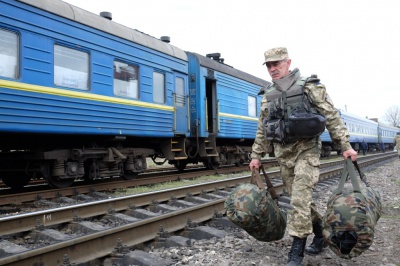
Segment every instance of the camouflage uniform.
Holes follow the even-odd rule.
[[[291,196],[291,204],[293,208],[288,218],[288,229],[289,235],[303,238],[312,233],[312,223],[317,222],[321,217],[317,210],[315,205],[312,200],[312,192],[318,182],[319,174],[321,140],[319,136],[309,139],[305,139],[289,143],[283,145],[275,142],[273,144],[275,155],[280,165],[281,175],[283,182]],[[324,85],[316,82],[307,82],[304,87],[305,91],[309,96],[315,108],[326,117],[326,127],[330,134],[332,140],[336,143],[340,143],[342,152],[351,149],[349,141],[349,134],[331,100],[327,93]],[[264,133],[263,120],[268,116],[267,99],[268,95],[264,94],[261,104],[261,109],[256,136],[252,149],[251,158],[260,159],[267,151],[270,144],[266,139]],[[297,68],[288,75],[296,74],[298,79],[302,78]]]
[[[396,146],[399,157],[400,159],[400,133],[396,133],[398,134],[396,135],[393,142]]]

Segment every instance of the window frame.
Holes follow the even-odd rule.
[[[56,86],[63,87],[71,89],[75,89],[83,91],[90,91],[91,69],[91,56],[90,52],[81,49],[77,49],[67,45],[63,44],[55,43],[53,46],[53,84]],[[82,55],[84,54],[88,56],[82,59],[87,60],[87,73],[81,71],[65,67],[61,73],[65,73],[65,69],[70,70],[70,77],[64,75],[57,76],[57,74],[61,69],[57,71],[56,67],[61,68],[66,65],[56,65],[56,47],[61,47],[67,51],[72,51],[80,53]],[[74,80],[71,78],[72,74],[78,75],[83,73],[85,76],[85,88],[79,86],[80,80]],[[60,78],[64,80],[65,79],[72,79],[68,82],[77,82],[78,86],[67,86],[70,84],[60,83],[56,80]],[[58,57],[57,60],[61,60]],[[75,58],[78,59],[80,58]],[[78,65],[80,64],[75,64]]]
[[[132,99],[140,99],[140,79],[139,81],[140,73],[140,66],[136,64],[124,61],[125,60],[114,59],[113,62],[113,92],[114,96],[124,97]],[[121,79],[116,79],[115,75],[116,73],[115,69],[116,65],[115,63],[125,64],[129,67],[131,67],[135,70],[136,74],[135,72],[136,79],[132,79],[137,81],[132,83],[130,81],[125,84],[125,85],[132,84],[135,86],[134,90],[130,92],[130,88],[127,87],[125,91],[126,91],[125,96],[122,92],[121,94],[116,93],[116,80],[122,81],[123,82],[127,82]],[[121,83],[121,85],[124,85],[124,84]]]
[[[16,44],[15,61],[15,65],[10,67],[14,68],[12,75],[1,75],[2,71],[0,72],[0,76],[4,78],[15,79],[19,79],[21,76],[21,70],[20,72],[21,66],[21,35],[19,32],[3,28],[0,28],[0,31],[6,32],[12,34],[16,37]],[[1,55],[7,56],[5,53]],[[0,60],[3,62],[6,60]],[[8,68],[6,67],[6,71]],[[13,56],[8,56],[10,57],[12,57]],[[1,64],[0,67],[2,67]]]
[[[248,95],[248,99],[247,103],[248,109],[248,113],[247,111],[248,116],[253,117],[257,117],[257,97],[252,95]],[[253,99],[254,99],[253,105],[252,106],[250,100]],[[254,116],[253,114],[254,112]],[[251,108],[252,107],[254,108]]]
[[[153,80],[152,84],[153,86],[153,92],[152,90],[153,98],[153,102],[155,103],[162,104],[166,104],[167,97],[166,96],[166,74],[165,72],[157,71],[153,71],[153,76],[152,74]],[[156,77],[155,75],[159,75],[163,77],[162,83],[162,89],[157,86],[161,84],[160,82],[157,82]],[[160,98],[155,96],[159,95],[156,93],[160,91],[158,90],[162,90],[163,97],[162,101],[158,101],[158,98]]]

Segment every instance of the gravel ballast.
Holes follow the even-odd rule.
[[[372,246],[357,258],[347,259],[341,259],[327,247],[319,256],[305,256],[302,265],[313,265],[342,266],[363,265],[400,266],[400,160],[396,159],[373,169],[362,169],[366,174],[371,187],[379,191],[382,199],[383,213],[375,228],[375,237]],[[219,265],[223,266],[254,265],[285,265],[287,261],[287,255],[291,247],[292,238],[286,233],[283,239],[273,242],[261,242],[256,240],[241,229],[230,228],[227,235],[223,238],[206,240],[197,240],[189,247],[177,247],[153,249],[149,252],[160,257],[173,261],[173,265]],[[325,213],[328,198],[336,188],[337,184],[330,186],[317,186],[313,196],[321,214]],[[312,236],[309,236],[307,246],[312,240]]]

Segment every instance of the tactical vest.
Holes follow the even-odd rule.
[[[304,91],[304,85],[308,82],[318,82],[319,80],[314,75],[309,78],[302,77],[296,81],[287,91],[279,91],[273,84],[266,89],[267,99],[268,116],[264,121],[265,133],[267,140],[284,144],[302,139],[311,138],[320,135],[325,129],[326,120],[324,116],[311,107],[312,103],[308,96]]]

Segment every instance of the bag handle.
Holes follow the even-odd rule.
[[[258,171],[256,170],[258,169],[253,168],[251,177],[250,182],[251,183],[256,185],[261,189],[265,189],[265,186],[261,179],[261,178]]]
[[[352,161],[359,174],[361,179],[365,184],[368,188],[370,186],[366,176],[360,169],[359,165],[358,165],[357,161]]]
[[[359,181],[356,175],[356,173],[354,167],[352,166],[352,162],[350,158],[347,158],[345,162],[344,169],[343,169],[341,178],[337,189],[336,192],[337,195],[342,193],[344,185],[349,176],[351,181],[353,187],[353,191],[361,193],[361,190]],[[356,161],[353,162],[353,163],[357,170],[361,178],[366,184],[368,187],[368,183],[366,182],[366,178],[364,173],[360,171],[360,169]]]
[[[262,171],[267,184],[267,190],[270,194],[273,200],[278,199],[278,197],[275,190],[273,185],[266,173],[263,166],[261,164],[260,168]]]
[[[267,186],[267,190],[270,194],[272,198],[273,199],[277,199],[278,197],[274,188],[270,180],[265,171],[263,166],[261,165],[258,171],[254,167],[253,169],[251,178],[250,183],[255,184],[261,189],[265,189],[265,186],[261,179],[260,174],[260,170],[262,170],[264,177],[266,181]]]

